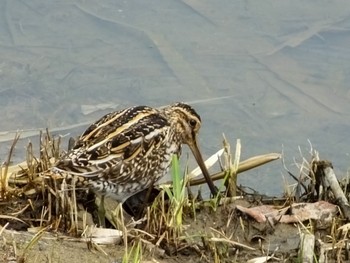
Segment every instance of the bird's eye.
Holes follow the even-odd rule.
[[[192,118],[189,122],[189,123],[191,127],[195,127],[197,123],[197,121],[193,119]]]

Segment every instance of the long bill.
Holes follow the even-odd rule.
[[[216,196],[218,191],[213,182],[211,178],[207,169],[200,151],[196,139],[195,139],[190,143],[188,144],[202,172],[210,190],[212,195],[215,197]]]

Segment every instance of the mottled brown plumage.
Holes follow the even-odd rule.
[[[212,193],[217,192],[210,178],[197,146],[196,137],[201,125],[200,117],[191,106],[183,103],[177,103],[172,105],[159,108],[153,108],[145,106],[137,106],[115,112],[109,113],[93,124],[80,136],[72,150],[62,157],[52,170],[67,177],[78,176],[79,180],[96,192],[106,195],[110,195],[118,201],[123,202],[129,197],[149,187],[160,179],[168,172],[173,154],[181,155],[181,145],[186,143],[190,147],[207,180]]]

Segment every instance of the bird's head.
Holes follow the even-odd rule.
[[[201,126],[201,119],[197,112],[189,105],[184,103],[176,103],[169,106],[166,110],[166,115],[168,115],[168,119],[170,123],[177,135],[177,137],[181,139],[181,143],[188,144],[192,149],[191,145],[196,144],[196,137],[198,133]]]

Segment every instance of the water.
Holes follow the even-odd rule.
[[[221,147],[223,132],[234,147],[236,138],[242,139],[242,159],[255,155],[284,150],[286,165],[297,174],[293,159],[300,156],[298,146],[308,156],[309,140],[322,157],[332,161],[339,176],[344,176],[349,166],[349,130],[350,94],[348,82],[350,67],[350,2],[342,1],[260,1],[163,1],[159,0],[149,1],[35,1],[8,0],[0,2],[0,104],[1,108],[0,159],[5,160],[12,134],[7,131],[24,130],[22,143],[17,146],[14,161],[24,160],[23,148],[29,139],[36,142],[37,129],[48,127],[57,134],[76,137],[88,124],[109,111],[139,104],[158,106],[178,101],[191,102],[204,119],[199,141],[204,155],[208,156]],[[240,176],[240,183],[269,194],[282,193],[284,171],[281,162],[276,162]]]

